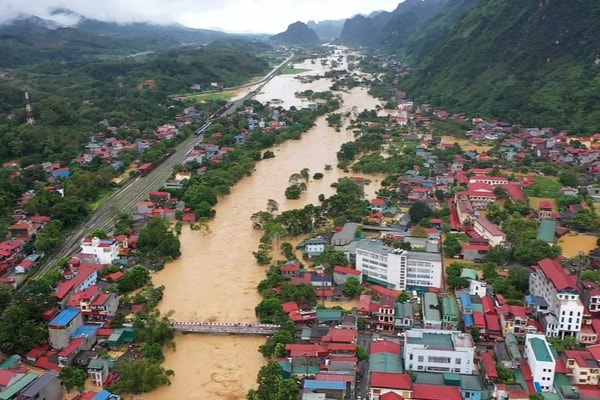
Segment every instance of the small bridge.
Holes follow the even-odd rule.
[[[279,329],[280,325],[274,324],[246,323],[211,322],[178,321],[171,321],[171,326],[176,330],[183,333],[195,333],[218,334],[232,334],[255,335],[272,335]]]

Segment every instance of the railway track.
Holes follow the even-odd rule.
[[[91,233],[99,230],[110,232],[117,222],[118,216],[121,212],[130,213],[134,211],[136,203],[146,199],[148,193],[161,187],[171,175],[174,167],[183,163],[188,152],[203,140],[203,133],[212,123],[215,118],[228,115],[239,107],[246,98],[254,96],[250,94],[242,98],[235,100],[228,104],[220,114],[216,113],[209,119],[189,137],[175,147],[175,153],[168,158],[145,176],[139,177],[113,193],[98,209],[93,212],[86,223],[77,227],[61,246],[59,251],[43,259],[38,270],[27,279],[38,279],[57,264],[60,260],[76,253],[80,248],[81,240]],[[261,80],[259,88],[263,86],[282,68],[293,59],[293,53]]]
[[[100,230],[110,232],[116,223],[120,212],[132,213],[137,202],[146,199],[148,192],[158,189],[170,177],[175,166],[181,164],[185,160],[187,153],[203,140],[202,135],[189,137],[175,147],[176,152],[159,165],[145,177],[139,177],[113,193],[99,208],[92,213],[85,225],[80,225],[66,240],[59,251],[45,259],[39,269],[29,278],[38,279],[57,264],[59,260],[70,256],[78,251],[80,247],[81,240],[91,233]]]

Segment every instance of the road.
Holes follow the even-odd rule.
[[[188,152],[203,140],[203,133],[212,123],[214,119],[210,119],[198,129],[189,137],[175,147],[176,152],[159,165],[145,177],[138,177],[115,192],[91,215],[87,223],[78,229],[69,236],[59,251],[44,259],[39,269],[30,277],[34,279],[40,278],[44,273],[57,264],[59,260],[70,256],[80,249],[81,240],[91,233],[99,230],[110,232],[114,226],[120,213],[132,213],[137,202],[147,199],[148,193],[161,187],[171,175],[174,167],[183,163]],[[293,54],[267,74],[258,84],[256,92],[293,58]],[[245,97],[231,101],[232,105],[222,115],[226,115],[235,111],[243,102],[246,98],[254,96],[252,92]]]

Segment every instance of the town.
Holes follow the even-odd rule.
[[[414,400],[569,398],[600,399],[600,289],[597,203],[600,198],[600,134],[585,138],[547,127],[535,128],[449,113],[426,104],[414,105],[401,90],[394,90],[395,107],[379,118],[358,112],[350,118],[352,127],[362,132],[355,142],[342,146],[337,159],[355,174],[338,185],[338,190],[373,186],[370,174],[385,173],[377,197],[359,202],[360,218],[332,218],[326,223],[280,234],[282,240],[304,236],[298,248],[281,245],[286,261],[256,256],[258,263],[270,266],[266,278],[257,288],[264,298],[255,311],[268,339],[259,351],[271,361],[263,368],[268,381],[306,400],[347,399]],[[202,133],[201,140],[183,155],[172,151],[174,144],[192,134],[191,126],[204,122],[209,114],[188,106],[174,123],[158,126],[153,139],[138,140],[116,139],[119,128],[106,126],[108,132],[92,136],[83,153],[69,164],[49,163],[13,168],[12,179],[34,176],[45,184],[41,190],[22,193],[7,240],[0,243],[1,280],[11,295],[19,296],[35,276],[52,288],[44,297],[42,321],[15,320],[13,353],[0,366],[0,399],[62,398],[63,385],[82,390],[80,369],[98,390],[83,390],[75,399],[117,399],[111,392],[131,365],[162,357],[161,345],[168,345],[173,337],[153,337],[149,325],[173,328],[175,322],[152,313],[164,290],[151,284],[150,275],[165,267],[165,261],[177,258],[176,232],[184,226],[201,230],[219,195],[252,170],[256,148],[265,149],[297,134],[298,114],[306,112],[332,117],[335,101],[328,97],[327,108],[291,111],[251,101],[219,120],[219,126]],[[67,222],[75,207],[64,209],[51,206],[68,191],[79,167],[97,163],[110,168],[113,184],[147,177],[176,154],[182,159],[166,182],[135,203],[131,214],[120,213],[115,229],[96,230],[77,243],[79,251],[62,261],[59,270],[38,269],[44,255],[58,245],[56,219]],[[249,399],[260,399],[275,386],[261,385],[247,394]],[[223,165],[244,164],[224,185]],[[370,139],[384,157],[367,152]],[[273,204],[269,218],[280,216]],[[37,334],[22,338],[29,328]],[[268,248],[275,259],[279,249]]]

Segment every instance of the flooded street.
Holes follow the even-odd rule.
[[[166,285],[164,298],[159,305],[161,312],[176,311],[172,319],[181,320],[248,322],[255,321],[254,308],[261,300],[255,287],[265,277],[265,269],[257,265],[252,254],[257,248],[261,232],[251,230],[250,218],[253,213],[265,209],[268,199],[276,199],[281,210],[303,207],[307,203],[318,204],[319,194],[330,195],[335,191],[329,186],[343,176],[353,176],[336,169],[336,153],[343,143],[353,140],[352,133],[343,129],[340,133],[327,126],[326,117],[320,117],[316,126],[306,133],[300,141],[289,141],[274,148],[275,158],[259,161],[254,173],[237,184],[230,195],[219,200],[216,209],[216,217],[209,223],[209,231],[192,231],[185,226],[180,237],[182,257],[152,277],[155,285]],[[176,338],[177,350],[173,352],[167,351],[164,367],[176,371],[171,385],[137,397],[141,399],[161,400],[166,399],[244,399],[248,389],[255,386],[256,374],[265,361],[257,350],[266,338],[247,336],[214,336],[190,334]],[[258,100],[281,99],[286,108],[295,101],[294,93],[300,90],[328,90],[329,83],[322,79],[304,85],[290,75],[277,76],[263,88]],[[290,175],[308,167],[311,176],[318,171],[324,174],[324,179],[309,182],[300,200],[286,201],[284,194]],[[359,110],[375,108],[379,101],[370,97],[364,89],[357,88],[343,95],[343,110],[350,110],[355,105]],[[378,188],[381,177],[371,177],[374,182],[364,188],[369,200]],[[316,68],[305,74],[316,74],[323,67],[318,63],[305,65],[297,64],[295,68]],[[329,172],[324,169],[327,163],[333,167]]]

